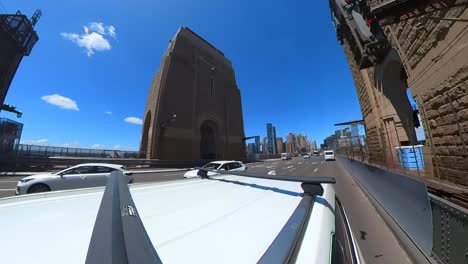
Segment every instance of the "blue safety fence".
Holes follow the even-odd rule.
[[[396,155],[398,159],[398,161],[400,165],[403,169],[415,170],[422,169],[425,167],[424,161],[423,150],[423,145],[417,145],[415,146],[407,146],[397,147],[396,150]]]

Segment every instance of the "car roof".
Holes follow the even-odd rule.
[[[75,166],[72,167],[89,166],[103,166],[119,169],[123,167],[124,165],[119,164],[103,163],[82,163],[84,164],[79,164]]]
[[[227,175],[209,179],[195,179],[145,184],[130,185],[130,191],[149,238],[163,263],[257,263],[283,229],[303,198],[301,183]],[[3,231],[2,236],[10,238],[0,240],[0,246],[3,250],[2,259],[5,263],[16,262],[20,256],[21,261],[27,263],[74,263],[84,263],[103,193],[104,188],[98,188],[53,192],[0,199],[0,226],[14,225],[27,227],[27,239],[18,234],[18,230],[10,228]],[[335,204],[333,186],[324,183],[324,194],[315,198],[297,258],[298,262],[324,263],[329,261],[330,251],[330,238],[334,230],[333,208]],[[24,216],[25,212],[36,217],[34,221]],[[26,248],[29,254],[23,254]]]
[[[241,161],[231,160],[222,160],[218,161],[213,161],[209,163],[216,163],[223,164],[227,163],[236,162],[242,163]]]

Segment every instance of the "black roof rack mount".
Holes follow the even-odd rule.
[[[138,263],[162,263],[143,225],[136,207],[131,196],[128,186],[128,177],[118,170],[111,173],[111,174],[105,189],[93,230],[91,240],[88,249],[86,260],[86,264],[100,264],[104,263],[115,264]]]

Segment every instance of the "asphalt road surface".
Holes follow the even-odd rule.
[[[335,188],[336,193],[342,202],[348,216],[351,227],[357,240],[366,263],[412,263],[404,250],[400,245],[397,239],[373,205],[355,182],[351,175],[342,167],[339,161],[324,161],[322,156],[313,156],[309,159],[297,158],[287,161],[277,161],[248,165],[250,171],[267,173],[272,170],[276,171],[277,175],[300,176],[330,176],[335,177],[336,181]]]
[[[323,156],[316,157],[314,156],[309,159],[297,158],[287,161],[277,160],[248,164],[248,171],[266,173],[274,169],[278,175],[299,176],[332,176],[336,178],[337,182],[335,186],[336,192],[343,204],[349,219],[352,229],[360,247],[362,253],[367,263],[397,263],[402,264],[411,262],[403,248],[399,245],[398,241],[370,201],[355,182],[351,175],[341,166],[339,161],[323,161]],[[163,173],[158,173],[138,174],[134,175],[135,183],[178,180],[183,180],[183,172],[167,172]],[[15,176],[5,176],[0,178],[0,197],[14,196],[14,191],[17,181],[23,177]]]
[[[180,171],[176,172],[153,173],[137,174],[134,175],[134,183],[157,182],[161,181],[165,181],[178,180],[183,179],[183,175],[186,171]],[[8,197],[15,195],[15,190],[18,180],[27,176],[0,176],[0,198]],[[153,169],[152,170],[163,170],[165,169]],[[143,170],[150,170],[147,168]]]

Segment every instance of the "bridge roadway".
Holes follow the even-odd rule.
[[[249,171],[266,173],[271,170],[275,170],[278,175],[299,176],[332,176],[336,178],[337,182],[335,189],[344,206],[350,222],[353,231],[357,239],[362,253],[367,263],[411,263],[405,251],[399,244],[396,238],[377,211],[356,183],[350,174],[341,166],[339,161],[323,161],[323,156],[304,159],[300,157],[288,161],[274,160],[251,164],[247,164]],[[177,180],[183,180],[182,176],[184,172],[168,172],[164,173],[141,174],[135,176],[135,183]],[[0,197],[5,197],[14,195],[14,190],[17,180],[22,177],[14,176],[16,177],[0,177]]]

